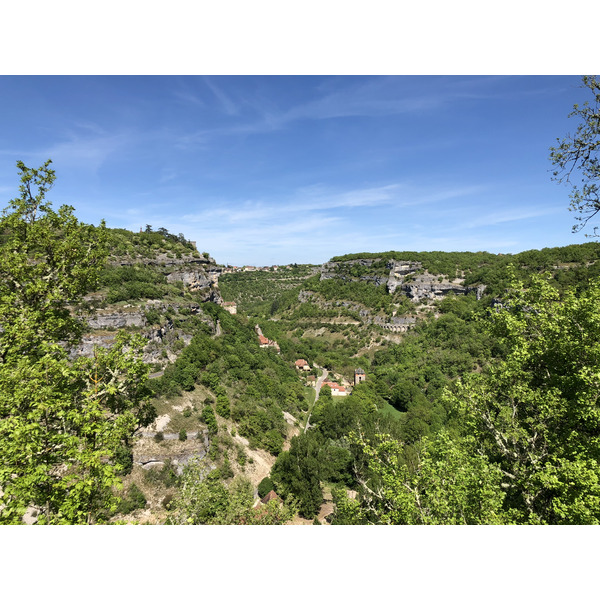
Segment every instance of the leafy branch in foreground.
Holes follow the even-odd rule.
[[[580,106],[575,104],[569,117],[577,117],[581,120],[574,136],[569,135],[561,141],[557,138],[558,146],[550,148],[550,159],[556,169],[553,173],[553,179],[560,183],[565,182],[572,185],[571,202],[571,210],[578,212],[582,215],[575,218],[579,222],[573,226],[573,231],[577,232],[584,228],[590,219],[600,212],[600,162],[598,154],[600,147],[600,82],[596,76],[583,76],[583,87],[587,87],[593,95],[593,101],[592,105],[587,101]]]
[[[74,216],[72,207],[62,206],[56,213],[44,197],[56,178],[48,160],[40,169],[27,168],[22,162],[17,163],[21,176],[21,196],[11,202],[0,218],[0,231],[5,235],[0,254],[0,486],[2,490],[0,523],[19,523],[28,506],[38,510],[38,523],[89,523],[101,520],[116,503],[112,488],[119,485],[119,476],[124,470],[123,457],[130,448],[133,431],[153,420],[153,409],[149,403],[150,389],[145,385],[149,368],[141,362],[142,339],[119,335],[111,349],[97,349],[92,358],[70,359],[70,352],[81,339],[83,324],[73,313],[83,294],[94,286],[107,255],[105,228],[80,224]]]

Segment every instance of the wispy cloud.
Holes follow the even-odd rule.
[[[533,219],[559,213],[562,210],[558,207],[530,207],[522,208],[516,207],[507,210],[497,211],[481,214],[475,218],[458,224],[457,227],[462,228],[469,229],[485,227],[497,225],[504,223]]]
[[[205,102],[195,94],[187,90],[175,90],[172,95],[180,102],[184,104],[190,104],[199,107],[205,108],[206,106]]]
[[[231,100],[228,96],[216,83],[215,78],[204,77],[204,82],[219,102],[222,110],[230,116],[239,114],[239,108],[237,104]]]
[[[493,97],[496,82],[502,80],[494,77],[464,78],[443,78],[431,83],[426,79],[414,78],[412,83],[407,83],[404,77],[351,78],[349,84],[347,78],[333,78],[328,85],[316,91],[321,95],[315,99],[288,106],[276,105],[268,100],[268,94],[264,97],[246,96],[238,101],[232,99],[222,86],[217,85],[218,79],[205,77],[204,81],[219,103],[219,109],[228,116],[237,117],[235,121],[225,126],[201,128],[189,136],[191,142],[196,134],[201,140],[222,136],[261,134],[275,132],[300,121],[336,119],[350,117],[387,117],[395,115],[432,112],[452,103]]]
[[[25,151],[12,149],[8,150],[1,150],[0,154],[4,154],[37,161],[43,161],[51,158],[56,165],[62,168],[83,167],[95,171],[113,154],[132,144],[133,136],[131,132],[125,131],[109,133],[103,131],[88,124],[84,127],[72,127],[60,133],[61,140],[47,146]]]

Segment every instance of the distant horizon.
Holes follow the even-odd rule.
[[[216,264],[227,267],[244,268],[244,267],[265,268],[277,266],[282,267],[290,266],[295,264],[299,266],[319,266],[330,261],[339,256],[344,256],[356,254],[373,254],[375,255],[393,252],[403,253],[420,252],[476,253],[483,252],[498,256],[512,256],[531,251],[541,251],[545,249],[560,248],[575,245],[581,245],[591,243],[600,243],[600,236],[592,236],[589,234],[585,241],[578,241],[567,244],[562,244],[554,246],[545,246],[541,248],[528,248],[514,252],[489,252],[485,250],[425,250],[403,249],[394,249],[350,252],[342,254],[334,254],[324,261],[313,263],[308,262],[293,261],[285,263],[274,263],[266,264],[252,263],[248,262],[237,264],[229,262],[221,262],[211,252],[208,248],[198,248],[198,252],[208,252],[210,258],[214,259]],[[112,229],[126,229],[110,227],[107,223],[107,228]],[[197,244],[196,240],[187,240],[192,242]],[[140,233],[135,231],[127,229],[133,233]],[[154,231],[157,231],[151,223]],[[582,232],[578,235],[585,235]]]
[[[34,168],[51,158],[58,179],[47,197],[54,205],[71,204],[80,220],[97,224],[103,218],[114,227],[137,231],[148,223],[191,238],[221,264],[324,264],[331,256],[362,252],[378,252],[381,246],[425,251],[486,251],[498,255],[584,242],[584,232],[573,236],[574,214],[569,212],[569,187],[552,182],[549,148],[577,126],[567,118],[574,104],[588,99],[578,76],[448,76],[0,76],[0,128],[0,189],[6,205],[18,192],[17,159]]]

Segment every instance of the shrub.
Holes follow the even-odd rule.
[[[261,481],[258,486],[258,495],[262,498],[267,495],[270,491],[274,490],[274,485],[272,481],[269,477],[264,477]]]
[[[215,435],[218,431],[218,427],[213,409],[209,406],[204,406],[200,418],[200,420],[206,424],[211,435]]]
[[[137,509],[145,508],[147,501],[144,495],[134,482],[132,483],[125,497],[121,499],[117,511],[123,514],[128,514]]]
[[[217,397],[216,408],[216,412],[222,417],[228,419],[230,416],[230,404],[229,400],[226,395],[219,394]]]
[[[233,477],[234,473],[232,469],[228,458],[226,456],[221,467],[220,468],[220,475],[222,479],[228,479]]]
[[[160,431],[156,433],[154,437],[155,441],[159,442],[164,440],[164,436],[163,432]]]
[[[174,469],[170,460],[166,460],[164,464],[160,469],[154,468],[149,469],[145,474],[145,480],[155,485],[160,483],[166,487],[173,487],[178,483],[179,477]]]
[[[182,441],[186,441],[188,436],[187,437],[187,433],[185,429],[181,429],[179,432],[179,440]]]
[[[247,461],[247,457],[245,451],[242,447],[239,447],[237,453],[237,461],[239,465],[243,467],[246,463]]]
[[[124,446],[120,446],[117,450],[115,454],[115,464],[121,467],[121,475],[127,475],[132,472],[133,466],[133,452],[130,447]]]

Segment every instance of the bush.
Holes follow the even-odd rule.
[[[263,499],[269,492],[274,490],[274,485],[272,481],[269,477],[264,477],[261,481],[258,486],[258,495]]]
[[[220,475],[222,479],[228,479],[233,477],[234,473],[232,469],[228,458],[226,456],[221,467],[220,468]]]
[[[128,514],[137,509],[145,508],[147,501],[144,495],[134,482],[132,483],[125,497],[121,499],[117,511],[123,514]]]
[[[230,416],[230,404],[229,400],[226,395],[220,393],[217,397],[216,408],[216,412],[222,417],[228,419]]]
[[[160,431],[156,433],[154,437],[155,441],[159,442],[164,440],[164,436],[163,432],[160,432]]]
[[[132,472],[133,466],[133,452],[130,447],[124,446],[120,446],[117,450],[115,454],[115,464],[121,467],[121,475],[127,475]]]
[[[186,430],[182,429],[179,432],[179,440],[182,441],[186,441],[188,436]]]
[[[151,468],[145,472],[145,480],[153,485],[160,484],[164,485],[166,487],[172,487],[178,484],[179,478],[169,459],[168,458],[160,469],[155,468]]]
[[[206,424],[211,435],[215,435],[218,431],[218,426],[214,412],[212,407],[205,405],[200,416],[200,420]]]

